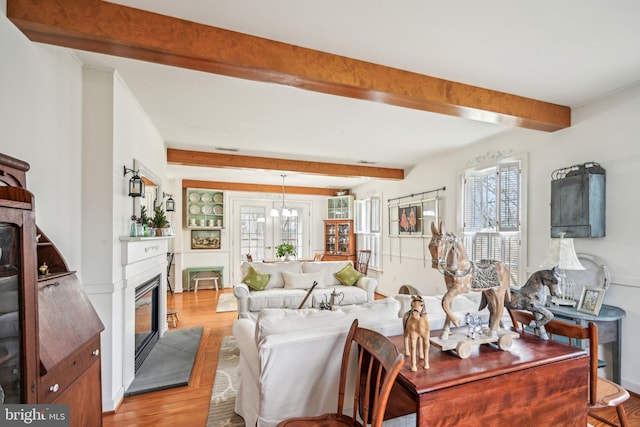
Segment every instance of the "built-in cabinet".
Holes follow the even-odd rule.
[[[189,229],[219,229],[224,227],[224,195],[223,191],[206,189],[190,188],[186,188],[184,196],[185,205],[184,209],[185,227]]]
[[[76,274],[68,269],[65,261],[56,247],[35,224],[34,196],[25,189],[27,163],[0,154],[0,203],[0,384],[2,388],[4,403],[29,404],[69,404],[69,425],[73,427],[102,426],[101,370],[100,357],[100,333],[104,327],[88,298],[82,289]]]
[[[353,201],[354,199],[352,195],[342,195],[344,196],[329,197],[327,200],[327,219],[353,219]]]
[[[341,220],[336,219],[332,220],[324,220],[324,249],[323,260],[327,261],[338,260],[350,260],[355,261],[356,257],[355,238],[352,220]]]

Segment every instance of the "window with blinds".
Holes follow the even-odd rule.
[[[368,199],[356,200],[354,204],[355,210],[355,222],[356,244],[358,250],[371,250],[371,255],[369,265],[369,269],[381,269],[381,240],[380,233],[382,212],[380,198],[376,197]]]
[[[519,286],[520,278],[523,273],[524,267],[521,261],[521,251],[523,236],[521,224],[522,193],[521,172],[521,160],[500,163],[490,167],[479,170],[469,170],[465,172],[463,183],[463,240],[470,259],[477,261],[484,259],[492,259],[501,261],[509,268],[512,285]]]

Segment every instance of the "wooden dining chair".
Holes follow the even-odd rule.
[[[588,415],[597,420],[611,426],[619,426],[593,412],[607,408],[615,407],[620,427],[627,427],[628,423],[623,404],[630,396],[627,390],[613,382],[598,376],[598,326],[593,322],[589,322],[587,326],[583,326],[573,323],[553,319],[544,326],[552,340],[556,336],[569,338],[569,345],[574,345],[574,340],[589,340],[589,396]],[[524,327],[529,325],[534,318],[532,313],[526,311],[507,309],[516,330],[524,332]]]
[[[324,255],[321,253],[316,253],[314,256],[314,257],[313,261],[316,262],[322,261]]]
[[[357,318],[352,324],[346,339],[342,359],[338,393],[338,404],[336,413],[326,414],[318,416],[293,418],[279,422],[278,427],[295,427],[316,426],[321,427],[344,426],[362,426],[357,420],[357,414],[364,420],[369,420],[371,427],[381,427],[389,396],[397,376],[403,364],[404,356],[388,338],[375,331],[359,327]],[[348,365],[353,343],[357,344],[355,347],[358,351],[353,412],[351,416],[343,414]]]
[[[356,262],[355,269],[366,276],[368,271],[368,266],[370,259],[371,255],[371,251],[369,250],[360,250],[358,254],[358,257]]]

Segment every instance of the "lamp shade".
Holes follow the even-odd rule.
[[[573,239],[571,238],[564,238],[564,233],[562,233],[560,238],[555,238],[551,240],[547,257],[540,267],[548,268],[556,266],[560,269],[567,270],[583,270],[585,269],[579,261],[574,248]]]

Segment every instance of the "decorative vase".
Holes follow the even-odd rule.
[[[290,254],[286,254],[284,257],[285,262],[286,261],[290,261],[291,260],[291,256]]]
[[[132,237],[136,237],[137,235],[137,222],[132,220],[130,224],[130,232],[129,236]]]

